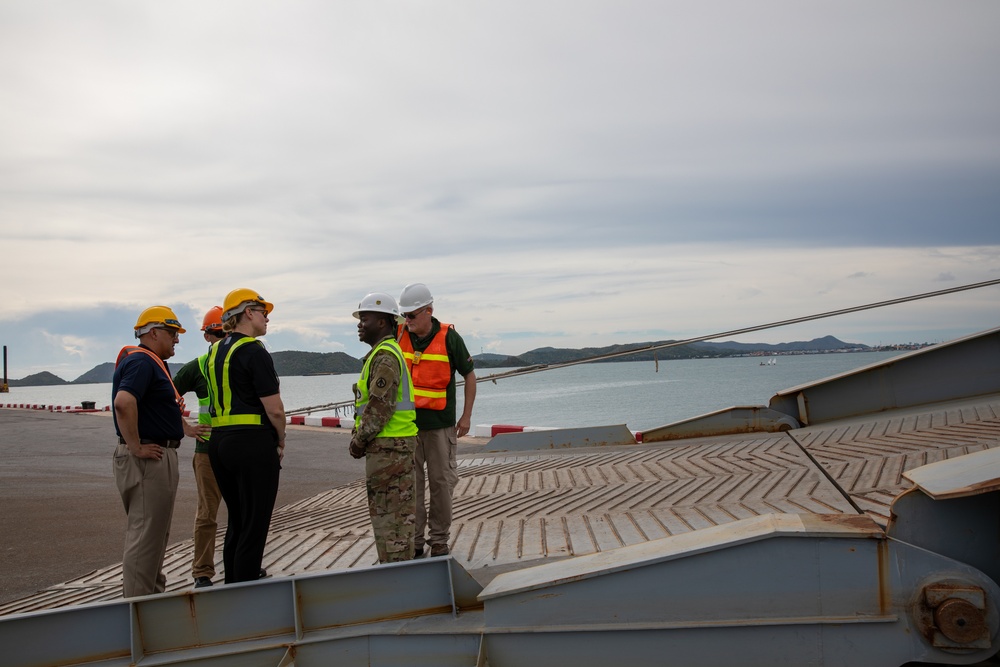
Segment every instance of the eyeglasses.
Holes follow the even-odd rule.
[[[258,312],[263,314],[264,318],[266,319],[269,317],[268,312],[265,308],[247,308],[246,310],[254,312]]]
[[[425,307],[413,312],[405,313],[404,316],[406,319],[411,320],[415,319],[419,315],[427,310],[426,305]]]
[[[166,332],[171,337],[175,339],[179,339],[179,330],[174,328],[164,327],[153,327],[155,329]]]

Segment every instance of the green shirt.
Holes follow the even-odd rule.
[[[201,402],[209,397],[207,382],[199,366],[199,358],[195,358],[178,370],[173,379],[177,392],[182,396],[193,391]],[[208,442],[195,437],[195,453],[208,453]],[[191,406],[185,405],[186,409],[191,411]]]

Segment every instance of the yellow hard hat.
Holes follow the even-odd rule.
[[[169,307],[163,306],[153,306],[142,311],[137,320],[134,328],[136,338],[146,333],[150,330],[158,325],[177,329],[177,333],[182,334],[187,332],[181,325],[175,313]]]
[[[223,304],[223,312],[221,318],[223,322],[227,321],[232,317],[242,312],[248,305],[258,304],[264,307],[269,315],[273,308],[273,304],[264,300],[257,292],[246,288],[239,288],[230,292],[226,297]]]

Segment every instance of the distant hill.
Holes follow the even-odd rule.
[[[364,365],[361,361],[343,352],[323,353],[293,351],[273,352],[272,357],[278,376],[298,376],[315,374],[338,373],[359,373]]]
[[[28,386],[44,386],[63,385],[68,383],[64,380],[46,370],[26,377],[19,380],[10,379],[8,382],[9,387]]]
[[[646,350],[606,360],[606,362],[635,361],[647,361],[657,360],[736,356],[750,354],[821,352],[837,350],[852,350],[861,351],[871,349],[866,345],[844,343],[831,335],[812,340],[777,344],[724,342],[718,343],[705,342],[652,351]],[[519,367],[540,364],[556,364],[674,342],[670,341],[656,341],[594,348],[568,349],[547,347],[535,349],[520,355],[509,357],[494,354],[474,356],[478,368],[492,368]]]
[[[75,379],[72,384],[112,383],[115,365],[113,362],[107,362],[97,366]],[[182,363],[168,363],[167,365],[172,375],[176,373],[184,364]]]
[[[649,361],[655,358],[659,360],[735,356],[753,354],[790,354],[811,352],[850,351],[862,351],[872,349],[867,345],[843,342],[831,335],[811,340],[777,344],[722,342],[706,342],[652,351],[645,351],[628,354],[606,361]],[[567,362],[671,342],[660,341],[577,349],[543,347],[515,356],[486,353],[474,356],[478,368],[504,368]],[[342,352],[322,353],[295,351],[284,351],[271,353],[278,376],[296,376],[322,374],[359,373],[363,365],[362,361]],[[111,383],[115,364],[108,362],[99,365],[75,379],[72,384]],[[9,380],[9,386],[39,386],[71,384],[47,371],[18,380]],[[171,373],[175,374],[184,363],[168,363]]]
[[[695,347],[717,350],[730,350],[742,353],[765,352],[794,352],[852,350],[862,351],[871,349],[868,345],[856,343],[846,343],[830,335],[808,341],[773,344],[751,343],[738,343],[733,341],[716,343],[706,342],[691,345]]]

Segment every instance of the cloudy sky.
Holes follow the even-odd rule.
[[[351,313],[368,291],[398,293],[407,282],[425,281],[436,296],[436,316],[455,323],[472,350],[516,354],[541,346],[578,347],[691,337],[1000,278],[1000,2],[974,2],[591,2],[233,1],[199,2],[11,0],[0,4],[0,259],[5,298],[0,313],[0,343],[8,345],[12,379],[47,369],[68,380],[115,357],[144,306],[169,304],[188,328],[175,362],[201,354],[200,316],[235,287],[249,287],[276,304],[266,341],[271,350],[363,352]],[[869,344],[943,340],[997,326],[1000,287],[993,287],[744,336],[740,340],[778,342],[827,335]]]

